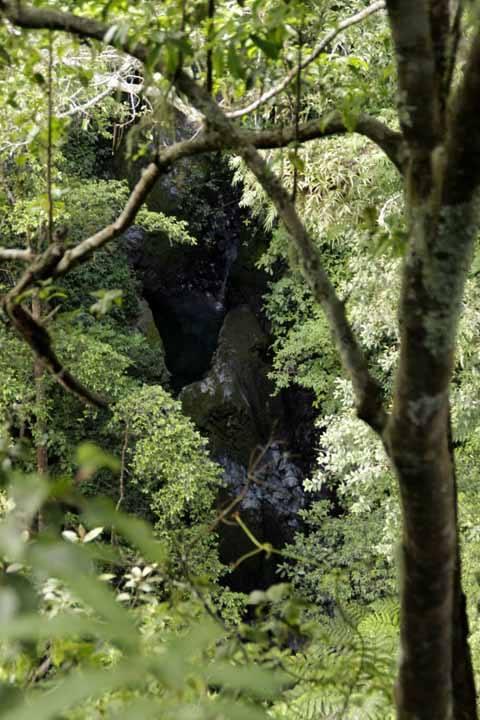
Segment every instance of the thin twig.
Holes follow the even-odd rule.
[[[48,209],[47,240],[49,246],[53,241],[53,220],[54,206],[52,188],[53,150],[53,33],[49,31],[47,78],[47,153],[46,176],[47,189]]]
[[[126,468],[126,453],[128,448],[129,432],[129,426],[128,421],[125,426],[124,441],[122,446],[121,457],[121,466],[119,478],[119,497],[118,501],[116,505],[116,511],[118,511],[124,499],[124,495],[125,485],[124,481]]]
[[[298,72],[304,69],[319,57],[319,55],[325,50],[335,37],[348,28],[363,21],[367,17],[385,8],[385,1],[376,2],[347,19],[342,21],[326,34],[309,55],[286,75],[283,80],[264,93],[259,98],[248,105],[242,108],[225,113],[227,117],[233,119],[239,118],[252,112],[284,90],[298,75]]]

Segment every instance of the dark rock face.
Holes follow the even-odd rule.
[[[218,504],[228,504],[234,498],[241,498],[237,508],[243,520],[258,540],[279,547],[292,540],[294,532],[299,526],[298,511],[305,505],[302,487],[303,472],[289,458],[283,402],[277,397],[272,397],[273,387],[268,377],[269,366],[265,359],[268,348],[268,338],[262,330],[253,312],[246,306],[240,306],[227,314],[219,336],[218,344],[210,370],[204,379],[185,387],[179,395],[185,412],[191,417],[202,432],[209,437],[213,455],[224,468],[225,488]],[[269,586],[274,580],[275,562],[262,554],[245,561],[226,581],[236,589]],[[251,542],[238,526],[227,525],[223,528],[220,547],[222,560],[227,563],[233,562],[252,549]]]
[[[203,379],[184,388],[180,396],[184,410],[210,439],[211,448],[214,456],[227,452],[237,461],[247,465],[253,449],[268,443],[275,425],[282,412],[281,402],[272,397],[273,387],[267,376],[269,367],[265,360],[265,355],[268,348],[268,339],[261,329],[255,316],[247,306],[240,306],[227,314],[218,338],[218,346],[212,360],[211,369]]]
[[[303,474],[297,465],[293,463],[284,447],[276,442],[264,448],[260,459],[254,470],[249,470],[226,455],[220,455],[217,460],[224,468],[225,489],[221,500],[226,504],[234,498],[242,498],[237,508],[243,521],[258,541],[269,543],[276,548],[280,548],[293,539],[294,534],[300,527],[298,513],[305,505],[305,498],[302,485]],[[245,590],[257,588],[265,588],[277,581],[275,573],[276,563],[276,556],[267,557],[262,553],[246,560],[227,578],[228,585],[235,590]],[[233,563],[252,550],[252,542],[238,526],[229,524],[222,529],[220,545],[220,554],[224,563]]]
[[[167,366],[172,376],[172,385],[176,391],[203,376],[208,369],[227,308],[227,297],[231,270],[237,258],[240,246],[249,239],[245,222],[245,212],[238,207],[239,191],[232,187],[230,173],[222,164],[207,158],[202,161],[194,160],[188,165],[182,164],[163,180],[156,189],[150,204],[151,209],[169,213],[173,211],[176,216],[189,221],[189,231],[198,240],[195,246],[172,246],[166,237],[159,235],[148,235],[139,228],[131,228],[127,234],[130,258],[141,280],[144,296],[149,303],[165,346]],[[265,290],[264,280],[261,292]]]
[[[302,390],[289,391],[277,397],[268,376],[270,344],[268,325],[262,313],[262,297],[267,290],[267,277],[255,267],[255,261],[262,249],[262,235],[246,225],[244,212],[238,208],[238,195],[225,168],[196,162],[181,167],[158,188],[152,208],[186,218],[199,243],[192,247],[171,246],[166,237],[149,235],[139,227],[133,227],[126,234],[129,257],[137,272],[165,349],[166,364],[171,376],[171,385],[180,395],[184,410],[209,440],[212,456],[223,466],[225,486],[218,500],[219,509],[241,497],[236,509],[257,539],[279,548],[290,541],[299,525],[298,512],[305,504],[302,481],[309,464],[303,451],[313,426],[310,404]],[[234,589],[245,591],[275,583],[275,555],[268,558],[262,553],[247,560],[226,577],[226,583]],[[252,550],[252,543],[237,524],[222,525],[220,549],[222,560],[230,564]],[[194,195],[192,177],[207,186],[207,196]]]

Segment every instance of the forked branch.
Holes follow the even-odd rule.
[[[210,95],[182,70],[178,70],[173,75],[159,64],[158,69],[168,77],[176,87],[207,120],[207,126],[221,143],[221,147],[234,148],[242,157],[274,204],[298,252],[303,272],[316,300],[321,304],[325,312],[345,369],[353,384],[357,403],[357,412],[377,433],[382,433],[386,423],[381,388],[370,372],[365,357],[348,320],[344,305],[338,297],[322,264],[316,249],[285,189],[254,146],[231,122]],[[148,166],[124,210],[116,222],[67,252],[52,271],[51,276],[64,275],[75,263],[84,259],[97,248],[122,233],[134,219],[138,210],[161,173],[169,168],[172,162],[183,155],[178,145],[160,150],[157,160]],[[56,29],[99,40],[104,40],[107,28],[95,21],[56,11],[26,7],[18,2],[0,0],[0,9],[13,22],[23,27]],[[143,45],[120,42],[113,33],[110,43],[143,61],[148,58],[148,48]],[[183,144],[186,154],[191,154],[194,139]],[[209,149],[206,135],[198,144],[204,143],[204,151]]]
[[[184,72],[179,72],[174,81],[178,89],[186,95],[192,104],[206,116],[208,125],[217,131],[226,143],[237,149],[237,154],[241,155],[274,205],[290,236],[292,242],[298,253],[302,272],[315,298],[322,307],[325,313],[345,370],[352,383],[354,389],[358,416],[362,419],[381,435],[386,425],[387,417],[383,404],[383,398],[380,386],[369,370],[366,359],[349,322],[344,304],[339,298],[322,264],[321,259],[313,241],[299,217],[294,204],[281,182],[271,170],[256,148],[251,145],[242,147],[241,134],[211,97]]]

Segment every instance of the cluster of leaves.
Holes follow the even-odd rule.
[[[188,565],[197,572],[202,571],[210,577],[218,576],[220,568],[216,554],[215,536],[209,529],[209,523],[214,521],[213,508],[221,481],[220,467],[210,460],[205,441],[195,429],[191,421],[181,413],[181,405],[159,386],[145,386],[127,395],[116,405],[111,424],[124,430],[126,442],[125,465],[130,475],[130,481],[148,500],[148,506],[158,535],[166,541],[177,563],[183,563],[188,552]]]
[[[246,624],[226,618],[216,588],[194,573],[171,572],[168,548],[144,521],[122,514],[106,501],[85,499],[69,481],[49,483],[43,478],[11,472],[12,448],[2,448],[2,483],[9,496],[0,525],[0,614],[2,621],[0,636],[2,718],[30,718],[32,702],[36,717],[46,720],[61,715],[72,720],[100,717],[173,717],[218,720],[226,716],[240,719],[296,716],[328,718],[334,708],[346,717],[391,717],[390,683],[394,665],[398,619],[393,603],[377,604],[363,614],[346,608],[321,624],[311,618],[311,608],[298,601],[285,584],[252,593],[248,601],[254,612],[254,620]],[[75,505],[83,523],[58,535],[52,522],[42,534],[24,532],[39,512],[45,517],[49,506],[61,503]],[[94,446],[82,446],[78,452],[79,476],[118,463]]]

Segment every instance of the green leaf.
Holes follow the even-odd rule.
[[[227,58],[227,62],[228,68],[234,77],[238,79],[243,79],[245,76],[245,69],[237,52],[233,44],[228,47]]]
[[[252,33],[251,38],[255,45],[260,48],[265,55],[271,59],[274,60],[278,59],[281,49],[281,45],[258,35]]]
[[[108,639],[113,639],[106,623],[99,622],[92,618],[74,613],[59,614],[54,617],[47,619],[44,615],[30,613],[11,619],[8,623],[4,622],[0,623],[0,638],[1,642],[24,640],[45,640],[76,636],[96,636]]]
[[[263,668],[257,665],[252,665],[248,667],[225,662],[226,663],[217,662],[209,666],[206,672],[209,684],[220,685],[233,690],[241,690],[260,699],[275,699],[288,681],[288,676],[284,673]]]
[[[97,302],[90,306],[90,311],[98,317],[106,315],[111,309],[113,305],[121,305],[123,298],[123,291],[119,289],[112,289],[110,290],[102,290],[91,293],[93,296],[98,298]]]
[[[296,150],[291,150],[288,155],[289,159],[292,164],[299,172],[303,173],[305,170],[305,164],[303,159]]]
[[[70,708],[78,706],[88,698],[94,698],[117,689],[133,684],[142,684],[147,681],[145,677],[147,669],[143,663],[139,659],[134,663],[129,661],[118,665],[106,671],[75,672],[65,679],[60,681],[56,686],[43,693],[36,690],[27,693],[23,702],[12,709],[0,715],[3,720],[32,720],[32,715],[37,720],[53,720]]]
[[[101,535],[103,533],[104,529],[103,527],[96,527],[87,533],[83,538],[82,542],[85,544],[91,542]]]
[[[92,442],[84,442],[77,449],[77,464],[84,470],[88,472],[94,472],[103,468],[109,469],[115,472],[120,471],[120,461],[116,458],[102,449]]]

